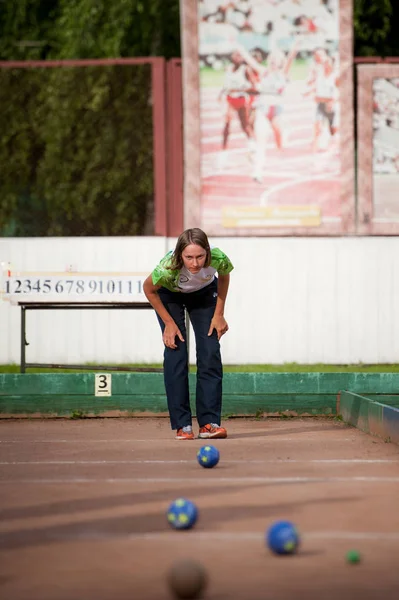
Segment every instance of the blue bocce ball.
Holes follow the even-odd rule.
[[[292,554],[297,551],[300,541],[299,533],[294,525],[288,521],[276,521],[268,530],[266,536],[267,544],[272,551],[277,554]]]
[[[199,464],[203,467],[207,468],[211,468],[218,464],[220,456],[218,449],[215,446],[207,445],[200,448],[197,453],[197,459]]]
[[[167,513],[167,518],[170,525],[175,529],[190,529],[196,523],[198,512],[196,505],[192,502],[184,498],[178,498],[170,504]]]

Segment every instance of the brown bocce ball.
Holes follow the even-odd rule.
[[[206,572],[203,566],[197,562],[192,560],[181,560],[173,564],[168,574],[168,580],[169,586],[175,598],[188,600],[191,599],[200,598],[207,584],[207,577]]]

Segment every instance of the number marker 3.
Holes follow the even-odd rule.
[[[111,374],[95,374],[95,396],[111,396],[111,390],[112,378]]]

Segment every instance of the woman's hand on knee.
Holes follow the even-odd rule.
[[[163,341],[166,346],[172,349],[177,349],[176,340],[176,336],[183,342],[185,341],[177,325],[173,322],[174,323],[167,323],[164,330],[163,335]]]
[[[210,327],[208,332],[208,336],[212,335],[213,330],[216,330],[217,334],[218,340],[227,332],[229,328],[227,323],[223,316],[214,316],[211,322]]]

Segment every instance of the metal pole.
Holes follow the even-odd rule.
[[[21,353],[20,367],[20,371],[21,373],[25,373],[26,369],[25,368],[26,363],[25,352],[25,335],[26,321],[25,306],[21,306],[21,348],[20,355]]]
[[[154,170],[154,188],[155,234],[167,236],[167,189],[166,166],[166,123],[165,114],[166,110],[165,93],[165,80],[166,70],[164,58],[156,57],[152,63],[152,106],[153,128],[153,148]]]

